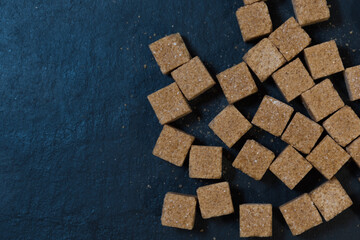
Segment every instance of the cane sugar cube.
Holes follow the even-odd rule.
[[[347,68],[344,73],[345,81],[346,85],[350,100],[352,101],[359,100],[360,98],[360,64],[359,66],[351,67],[352,68]]]
[[[153,150],[153,155],[154,155],[177,166],[182,166],[192,144],[195,139],[192,135],[187,134],[182,131],[167,125],[164,125],[163,129],[161,132],[159,137]]]
[[[287,65],[275,72],[272,76],[273,79],[287,101],[289,102],[293,100],[309,89],[315,85],[315,84],[309,73],[308,73],[306,69],[299,58],[298,58],[293,61]]]
[[[254,72],[261,82],[264,82],[273,73],[283,65],[287,62],[279,51],[271,42],[268,38],[264,38],[252,48],[244,55],[243,59]]]
[[[177,33],[165,37],[149,45],[149,47],[156,61],[159,66],[162,73],[167,75],[171,71],[185,63],[189,61],[191,58],[190,54],[182,38],[179,33]]]
[[[295,15],[300,25],[305,26],[325,21],[329,19],[330,17],[330,11],[326,0],[292,0],[293,7],[294,9]]]
[[[239,8],[236,12],[237,19],[239,24],[242,36],[245,42],[252,40],[271,33],[272,29],[272,23],[268,8],[265,2],[258,2],[253,4],[244,6]]]
[[[238,169],[256,180],[261,180],[261,179],[269,167],[271,163],[275,157],[274,153],[260,144],[253,140],[247,140],[243,147],[232,164],[234,168]]]
[[[178,228],[183,229],[192,230],[194,226],[196,210],[196,205],[197,201],[195,196],[193,196],[169,192],[165,196],[164,200],[163,205],[161,220],[161,224],[164,226]]]
[[[182,94],[176,83],[173,83],[149,95],[148,99],[159,121],[162,125],[172,122],[192,112],[192,111],[186,100]]]
[[[202,62],[199,57],[196,57],[191,60],[170,73],[184,95],[188,100],[192,100],[206,91],[215,85],[215,82],[211,76]]]
[[[304,31],[297,21],[293,17],[289,18],[289,19],[273,32],[270,34],[269,39],[279,50],[283,55],[288,62],[292,59],[311,43],[311,39],[308,34]]]
[[[226,182],[217,183],[197,188],[197,195],[201,212],[202,218],[206,219],[225,215],[232,214],[234,211],[230,190],[229,183]]]
[[[229,105],[212,120],[209,124],[209,126],[220,139],[230,148],[248,131],[249,131],[252,126],[250,122],[232,105]]]
[[[349,159],[350,157],[344,149],[339,146],[331,137],[327,136],[312,150],[312,151],[306,158],[320,173],[328,179],[331,179],[341,168]]]
[[[345,70],[341,58],[335,40],[330,41],[313,46],[309,47],[304,50],[304,57],[313,78],[316,79],[322,78]]]
[[[337,143],[343,147],[347,145],[359,136],[360,136],[360,120],[356,113],[349,106],[345,106],[339,110],[327,119],[323,124],[324,127],[329,134]]]
[[[329,79],[327,79],[317,84],[313,87],[301,95],[302,101],[309,114],[313,120],[317,122],[323,119],[333,113],[345,105],[338,93],[334,88],[333,85]]]
[[[322,223],[322,219],[319,213],[311,199],[309,194],[305,193],[299,197],[288,202],[281,206],[280,205],[280,210],[293,235],[295,236],[300,234],[308,230],[321,224]]]
[[[265,0],[243,0],[245,5],[249,5],[254,3],[256,2],[263,1],[267,1]]]
[[[340,183],[335,177],[320,186],[311,192],[310,196],[312,200],[326,221],[328,221],[332,219],[339,214],[351,206],[353,203],[352,201]]]
[[[240,237],[272,237],[272,204],[241,204],[239,207],[239,211],[240,233]]]
[[[266,95],[263,99],[251,123],[274,135],[278,137],[281,135],[290,119],[293,112],[293,108],[286,104],[278,100]]]
[[[189,156],[189,174],[190,178],[213,179],[220,179],[222,175],[222,147],[198,146],[194,146],[194,144],[191,148]]]
[[[217,78],[229,104],[232,104],[252,94],[257,93],[258,89],[252,76],[245,62],[239,64],[228,69],[217,75]]]
[[[281,138],[283,141],[289,144],[301,152],[308,155],[320,137],[323,131],[323,127],[300,113],[296,113],[288,126],[284,132]]]
[[[358,166],[360,169],[360,138],[359,138],[354,141],[346,148],[348,153],[349,153],[352,158]]]
[[[293,189],[306,175],[312,168],[312,165],[308,161],[304,159],[302,155],[296,151],[292,146],[287,146],[281,153],[270,166],[270,171],[276,175],[289,189]]]

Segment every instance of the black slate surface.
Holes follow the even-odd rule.
[[[189,179],[187,167],[178,168],[152,156],[151,152],[161,128],[145,96],[171,83],[171,78],[161,74],[147,45],[167,34],[181,32],[193,56],[199,55],[213,75],[241,61],[243,55],[255,43],[243,44],[235,16],[236,9],[242,5],[242,1],[191,0],[187,1],[162,0],[142,1],[138,0],[50,1],[2,0],[0,4],[0,80],[0,183],[0,239],[238,239],[238,204],[250,202],[265,202],[274,204],[274,239],[292,239],[291,234],[277,207],[303,193],[308,192],[326,180],[314,169],[292,192],[269,172],[258,182],[230,167],[244,140],[230,150],[226,148],[224,156],[224,178],[230,182],[236,214],[204,221],[198,216],[193,232],[162,227],[160,221],[163,196],[169,191],[194,194],[197,187],[216,182]],[[327,0],[331,7],[331,20],[305,28],[315,44],[335,38],[346,68],[360,63],[360,3],[356,0]],[[298,239],[360,239],[360,171],[351,160],[336,175],[353,200],[354,205],[333,220],[303,234]],[[197,144],[225,146],[206,126],[227,103],[218,85],[191,103],[194,113],[172,124],[195,136]],[[271,79],[259,86],[259,93],[235,105],[250,120],[253,116],[261,98],[265,93],[285,101]],[[294,14],[289,0],[269,0],[268,4],[275,28]],[[245,137],[255,139],[279,154],[285,146],[283,142],[254,127]],[[349,103],[341,73],[330,77],[343,99],[360,114],[359,102]],[[291,104],[298,111],[307,114],[299,100]]]

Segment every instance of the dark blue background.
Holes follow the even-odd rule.
[[[186,1],[164,0],[141,1],[137,0],[108,0],[88,1],[54,0],[50,1],[2,0],[0,4],[0,174],[0,239],[238,239],[238,204],[248,202],[264,202],[274,204],[274,239],[291,239],[291,234],[277,207],[304,192],[308,192],[326,180],[314,169],[292,192],[269,172],[258,183],[230,166],[245,140],[240,141],[232,150],[226,149],[224,155],[224,179],[230,181],[236,214],[204,221],[198,216],[193,232],[162,227],[160,221],[163,197],[167,191],[195,194],[196,187],[215,182],[189,179],[187,167],[178,168],[152,156],[151,151],[162,128],[158,122],[145,96],[173,82],[170,77],[162,75],[148,48],[148,44],[168,34],[181,32],[193,56],[199,55],[213,75],[241,61],[243,55],[254,43],[243,43],[235,16],[236,9],[243,5],[241,0],[190,0]],[[327,22],[306,27],[315,44],[335,38],[346,68],[360,63],[360,3],[356,0],[330,0],[332,18]],[[360,232],[360,171],[352,161],[347,163],[337,176],[354,201],[354,205],[333,220],[303,234],[298,239],[322,239],[358,239]],[[194,113],[172,124],[197,137],[196,144],[225,146],[206,126],[227,104],[218,85],[191,103]],[[248,119],[252,118],[262,97],[266,93],[285,101],[271,79],[259,86],[260,92],[235,105]],[[289,0],[269,0],[268,4],[275,28],[294,14]],[[255,139],[279,154],[285,146],[283,142],[254,127],[245,137]],[[341,74],[330,77],[344,100],[349,103]],[[296,110],[306,114],[299,100],[292,103]],[[350,104],[360,114],[359,102]]]

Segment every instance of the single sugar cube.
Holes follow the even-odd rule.
[[[232,164],[234,168],[238,169],[256,180],[261,180],[261,179],[269,167],[271,163],[275,158],[275,154],[271,151],[265,147],[253,140],[247,140],[243,147]]]
[[[300,25],[305,26],[325,21],[329,19],[330,17],[330,11],[326,0],[292,0],[293,8],[297,19],[300,24]]]
[[[280,205],[280,210],[293,235],[295,236],[300,234],[312,228],[321,224],[322,223],[322,219],[319,213],[311,199],[309,194],[305,193],[297,198],[290,201],[281,206]]]
[[[345,106],[339,110],[327,119],[323,124],[324,127],[329,134],[337,143],[343,147],[347,146],[351,142],[359,136],[360,136],[360,120],[356,113],[349,106]]]
[[[360,98],[360,64],[359,66],[351,67],[352,68],[347,68],[344,73],[345,81],[346,85],[350,100],[351,101],[359,100]]]
[[[296,59],[274,73],[273,73],[272,77],[285,98],[289,102],[293,100],[309,89],[315,85],[313,80],[303,64],[299,58]]]
[[[196,210],[196,205],[197,201],[195,196],[193,196],[169,192],[165,196],[164,200],[163,205],[161,220],[161,225],[165,226],[183,229],[192,230],[194,226]]]
[[[351,206],[353,203],[352,201],[337,179],[333,178],[320,186],[311,192],[310,196],[312,200],[326,221],[328,221],[332,219],[339,214]]]
[[[292,59],[311,43],[311,39],[308,34],[304,31],[297,21],[293,17],[289,18],[289,19],[273,32],[270,34],[269,39],[279,50],[283,55],[288,62]]]
[[[171,71],[185,63],[189,61],[191,58],[190,54],[182,38],[179,33],[177,33],[165,37],[149,45],[149,47],[156,61],[159,66],[162,73],[167,75]]]
[[[330,41],[313,46],[309,47],[304,50],[304,54],[305,60],[307,64],[311,74],[314,79],[317,79],[332,75],[339,72],[344,71],[344,67],[341,58],[335,40]]]
[[[331,179],[341,168],[349,159],[350,157],[344,149],[339,146],[331,137],[327,136],[312,150],[312,151],[306,158],[320,173],[328,179]]]
[[[292,147],[288,145],[281,153],[270,166],[270,171],[276,175],[289,189],[294,189],[297,184],[301,181],[312,168],[312,165],[299,153]]]
[[[295,115],[281,137],[282,140],[295,148],[305,154],[309,154],[312,149],[320,137],[323,131],[323,127],[300,113],[296,113]]]
[[[256,2],[263,1],[267,1],[265,0],[243,0],[245,5],[249,5],[254,3]]]
[[[228,69],[217,75],[217,78],[229,104],[232,104],[252,94],[257,93],[258,89],[252,76],[245,62],[239,64]]]
[[[220,139],[230,148],[248,131],[249,131],[252,126],[250,122],[232,105],[229,105],[212,120],[209,124],[209,126]]]
[[[237,19],[239,24],[242,36],[245,42],[252,40],[271,33],[272,29],[272,23],[268,8],[265,2],[258,2],[253,4],[244,6],[239,8],[236,12]]]
[[[251,123],[274,135],[278,137],[281,135],[290,119],[293,112],[293,108],[286,104],[276,99],[266,95],[263,99]]]
[[[189,156],[189,174],[190,178],[213,179],[220,179],[222,175],[222,148],[220,147],[201,146],[197,146],[193,145],[191,148]]]
[[[188,100],[192,100],[206,91],[215,85],[215,82],[211,76],[202,62],[199,57],[196,57],[191,60],[175,70],[171,74],[173,78],[178,85],[184,95]]]
[[[197,188],[197,194],[202,218],[206,219],[225,215],[232,214],[234,211],[230,190],[229,183],[227,182],[217,183]]]
[[[192,111],[186,100],[182,94],[176,83],[173,83],[149,95],[148,99],[159,121],[162,125],[169,123],[178,119],[192,112]]]
[[[252,48],[244,55],[243,59],[254,72],[257,76],[261,82],[264,82],[268,77],[283,65],[287,62],[286,61],[282,54],[279,51],[271,42],[268,38],[264,38]]]
[[[241,204],[239,207],[239,211],[240,233],[240,237],[272,237],[272,204]]]
[[[317,122],[323,119],[333,113],[345,105],[338,93],[334,88],[333,85],[329,79],[325,79],[325,80],[317,84],[313,87],[301,95],[302,101],[310,116],[313,120]]]
[[[360,169],[360,138],[358,138],[349,145],[346,149],[347,151],[358,166]]]

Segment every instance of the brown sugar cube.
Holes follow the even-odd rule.
[[[278,100],[266,95],[263,99],[251,123],[274,135],[278,137],[281,135],[290,119],[293,112],[293,108],[286,104]]]
[[[282,152],[275,160],[270,167],[270,171],[276,175],[288,188],[293,189],[306,175],[312,168],[312,165],[308,161],[303,158],[301,154],[296,151],[292,146],[287,146]]]
[[[176,82],[186,98],[190,101],[200,95],[215,85],[215,81],[214,81],[199,57],[196,57],[191,60],[172,72],[170,73],[175,81]]]
[[[333,178],[320,186],[311,192],[310,196],[312,200],[326,221],[329,221],[342,212],[346,209],[350,207],[353,203],[352,201],[337,179]]]
[[[153,155],[154,155],[177,166],[182,166],[192,144],[195,139],[192,135],[187,134],[182,131],[167,125],[164,125],[163,129],[159,137],[153,150]]]
[[[247,140],[243,147],[237,156],[233,163],[233,167],[238,169],[256,180],[261,180],[266,171],[275,157],[274,153],[260,144],[253,140]]]
[[[322,126],[313,121],[300,113],[296,113],[295,115],[281,137],[281,139],[303,153],[309,154],[312,149],[320,137],[323,131]]]
[[[197,188],[197,194],[202,218],[206,219],[230,214],[234,212],[233,204],[232,202],[229,184],[228,182],[217,183]]]
[[[165,37],[149,45],[149,47],[155,59],[159,66],[162,73],[166,74],[178,67],[187,62],[191,59],[190,53],[189,53],[183,40],[179,33],[177,33]]]
[[[314,79],[318,79],[324,77],[343,71],[344,71],[344,67],[341,58],[336,44],[334,40],[332,40],[327,42],[310,47],[304,50],[304,54],[305,60],[307,64],[311,74]]]
[[[349,153],[352,158],[358,166],[360,169],[360,138],[359,138],[354,141],[346,148],[348,153]]]
[[[263,1],[267,1],[265,0],[243,0],[245,5],[249,5],[254,3],[256,2]]]
[[[329,134],[337,143],[343,147],[347,145],[359,136],[360,136],[360,120],[356,113],[349,106],[345,106],[339,110],[327,119],[323,124],[324,127]]]
[[[295,14],[296,17],[301,26],[304,26],[313,24],[325,21],[329,19],[330,17],[330,11],[328,6],[326,0],[292,0],[292,2]]]
[[[315,85],[314,81],[309,74],[299,58],[298,58],[293,61],[287,65],[275,72],[272,76],[273,79],[287,101],[289,102],[291,101]]]
[[[240,237],[272,237],[272,204],[241,204],[239,207],[239,211],[240,233]]]
[[[190,178],[213,179],[220,179],[222,175],[222,147],[198,146],[194,146],[194,144],[191,148],[189,156],[189,174]]]
[[[313,87],[301,95],[302,101],[310,116],[313,120],[317,122],[323,119],[333,113],[345,105],[338,93],[334,88],[333,85],[329,79],[327,79],[317,84]]]
[[[360,64],[359,66],[351,67],[352,68],[347,68],[344,73],[345,81],[346,85],[350,100],[351,101],[359,100],[360,98]]]
[[[340,147],[331,137],[327,136],[312,150],[312,152],[305,158],[320,172],[328,179],[331,179],[341,168],[349,159],[350,157],[345,150]]]
[[[264,38],[252,48],[244,55],[243,59],[254,72],[262,83],[274,72],[284,64],[287,63],[285,59],[276,47],[272,44],[270,40],[266,38]]]
[[[307,34],[293,17],[289,18],[289,19],[273,32],[270,34],[269,39],[279,50],[283,55],[288,62],[292,59],[311,43],[311,39],[308,34]]]
[[[228,69],[217,75],[217,78],[229,104],[232,104],[252,94],[257,93],[258,89],[252,76],[245,62],[239,64]]]
[[[192,111],[186,100],[182,94],[176,83],[173,83],[149,95],[148,99],[159,121],[162,125],[176,120],[192,112]]]
[[[161,225],[165,226],[183,229],[192,230],[194,226],[196,210],[196,205],[197,201],[195,196],[193,196],[169,192],[165,195],[162,212],[161,221]]]
[[[322,219],[319,213],[314,204],[311,200],[309,194],[305,193],[297,198],[290,201],[281,206],[280,205],[280,210],[293,235],[295,236],[300,234],[312,228],[321,224],[322,223]]]
[[[249,131],[252,126],[250,122],[232,105],[229,105],[212,120],[209,124],[209,126],[220,139],[230,148],[248,131]]]
[[[242,36],[245,42],[250,41],[254,39],[271,33],[272,29],[272,23],[271,19],[267,5],[263,2],[258,2],[253,4],[244,6],[239,8],[236,12],[237,19],[239,24]]]

